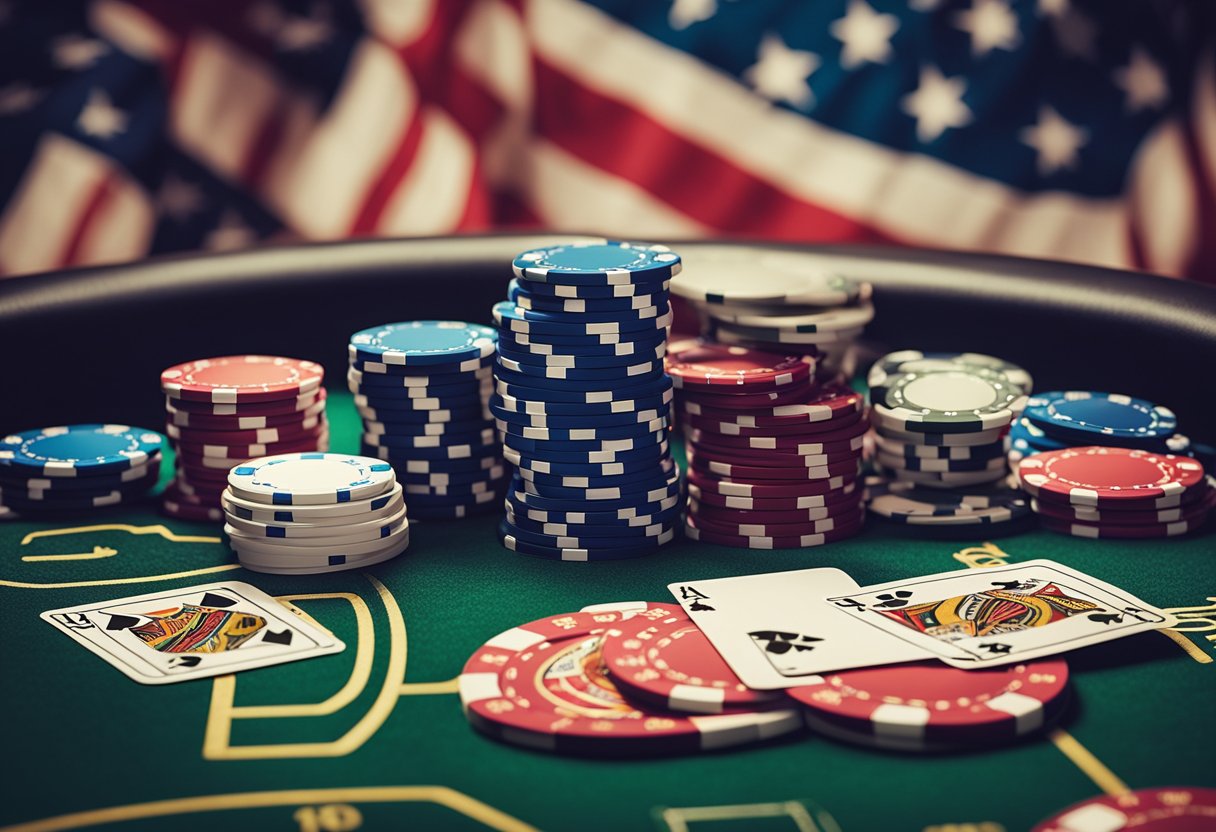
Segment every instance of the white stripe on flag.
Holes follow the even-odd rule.
[[[1198,222],[1199,199],[1187,151],[1184,130],[1174,117],[1157,126],[1141,144],[1133,164],[1129,208],[1132,223],[1137,230],[1142,252],[1148,269],[1163,274],[1179,276],[1183,274],[1195,253],[1200,233]]]
[[[108,158],[79,143],[53,132],[45,132],[39,142],[32,159],[0,218],[0,274],[26,273],[58,268],[71,244],[80,221],[97,189],[111,173],[111,164]]]
[[[222,176],[238,182],[248,159],[269,118],[273,116],[281,93],[278,84],[266,65],[217,36],[202,33],[194,35],[186,42],[176,87],[171,96],[170,128],[173,136],[184,149]]]
[[[408,171],[389,197],[379,221],[377,231],[384,234],[400,234],[419,235],[444,233],[455,229],[466,209],[470,195],[473,168],[476,160],[472,142],[460,126],[443,111],[429,106],[419,111],[419,117],[423,119],[421,137]]]
[[[359,0],[367,26],[377,36],[392,46],[400,48],[414,42],[426,29],[432,19],[434,11],[434,0]]]
[[[272,159],[266,177],[265,196],[287,223],[309,238],[336,239],[349,234],[365,200],[402,141],[417,108],[417,91],[400,57],[381,44],[367,38],[355,50],[336,98],[319,122],[311,109],[285,132],[284,141]]]
[[[454,49],[457,62],[466,72],[484,85],[509,112],[520,113],[531,109],[534,89],[531,53],[521,18],[516,11],[501,0],[481,0],[468,14],[455,38]]]
[[[706,236],[711,231],[639,187],[588,164],[550,143],[535,139],[529,149],[528,165],[519,171],[525,199],[544,224],[553,228],[586,229],[614,236],[646,238]]]
[[[157,20],[146,12],[130,4],[113,0],[102,0],[91,4],[88,9],[89,20],[93,29],[131,56],[151,62],[167,63],[177,47],[177,38]]]
[[[111,177],[106,197],[84,230],[73,265],[94,265],[135,260],[147,255],[156,228],[156,213],[147,192],[123,173]]]

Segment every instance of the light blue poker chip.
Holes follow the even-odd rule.
[[[608,241],[599,242],[566,244],[530,250],[519,255],[513,261],[512,268],[517,277],[526,280],[550,283],[596,286],[668,281],[681,270],[681,257],[666,246],[633,242]]]
[[[235,495],[256,502],[277,505],[328,505],[372,498],[392,489],[396,479],[393,469],[387,462],[363,456],[318,452],[303,452],[264,457],[235,467],[228,474],[228,484]]]
[[[28,476],[65,477],[83,477],[117,472],[148,463],[151,457],[160,451],[164,438],[160,433],[142,428],[111,424],[80,424],[44,428],[11,435],[0,439],[0,467]]]
[[[363,330],[351,336],[349,345],[355,349],[355,357],[365,360],[370,359],[385,365],[442,365],[477,360],[494,353],[498,333],[492,328],[466,322],[429,320],[392,323]]]

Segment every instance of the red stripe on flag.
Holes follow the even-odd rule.
[[[59,267],[63,268],[79,264],[82,245],[93,223],[100,215],[116,188],[115,174],[108,172],[94,188],[79,214],[71,236],[61,256]]]
[[[560,70],[539,59],[534,63],[537,87],[536,132],[585,162],[641,187],[698,222],[721,231],[739,235],[796,240],[871,241],[888,239],[867,226],[793,196],[737,166],[734,162],[691,141],[623,103],[584,86]]]

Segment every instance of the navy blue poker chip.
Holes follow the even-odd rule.
[[[500,336],[500,349],[543,356],[590,357],[608,357],[630,355],[649,356],[667,341],[667,332],[664,328],[652,331],[646,330],[586,337],[582,336],[547,336],[503,331]]]
[[[569,561],[591,561],[625,559],[645,556],[653,553],[674,539],[678,530],[674,530],[662,536],[647,539],[644,543],[638,545],[588,549],[576,548],[567,548],[543,545],[520,539],[506,522],[501,521],[498,528],[498,537],[504,547],[515,553],[552,560]]]
[[[592,429],[603,428],[622,427],[649,422],[656,418],[670,417],[671,405],[665,403],[649,410],[633,411],[625,411],[608,414],[576,415],[571,416],[521,413],[505,409],[500,403],[500,397],[496,397],[489,402],[490,413],[498,420],[521,427],[570,429],[588,428]]]
[[[111,424],[81,424],[36,429],[0,438],[0,468],[31,476],[60,477],[81,477],[114,473],[146,464],[152,456],[160,451],[165,439],[160,433],[142,428]]]
[[[538,367],[563,367],[575,369],[587,369],[625,367],[652,361],[660,361],[666,356],[666,341],[659,341],[656,345],[637,350],[633,349],[608,355],[598,355],[582,356],[553,352],[546,353],[500,346],[499,360],[509,360]]]
[[[524,400],[545,402],[594,403],[643,399],[662,395],[673,388],[672,379],[662,372],[653,378],[643,380],[633,379],[627,384],[622,384],[610,389],[582,389],[574,382],[544,384],[525,376],[503,372],[495,382],[494,389],[501,396]]]
[[[1028,400],[1023,416],[1046,433],[1075,445],[1092,444],[1116,445],[1151,450],[1164,450],[1163,443],[1177,431],[1177,418],[1171,410],[1148,401],[1121,394],[1089,391],[1051,391],[1034,395]]]
[[[664,363],[662,359],[645,360],[638,363],[597,368],[577,368],[546,366],[518,362],[500,355],[498,377],[506,382],[523,377],[534,379],[533,383],[552,383],[579,382],[580,388],[585,384],[590,389],[598,389],[637,380],[640,384],[655,379],[664,373]]]
[[[670,426],[669,420],[661,417],[648,421],[619,426],[587,428],[583,427],[573,428],[523,426],[509,423],[495,423],[500,431],[507,439],[508,444],[514,444],[515,438],[537,442],[564,442],[568,441],[597,442],[624,440],[646,440],[654,434],[666,435]],[[625,449],[622,441],[620,449]]]
[[[492,314],[496,323],[505,330],[515,333],[552,337],[554,343],[562,343],[557,338],[575,339],[568,343],[579,344],[577,339],[637,332],[643,338],[649,333],[661,331],[671,323],[670,305],[656,309],[652,307],[633,313],[618,313],[582,316],[559,313],[531,312],[516,306],[509,301],[501,301],[492,308]]]
[[[517,278],[508,283],[508,300],[521,308],[543,312],[578,315],[589,314],[617,313],[666,305],[669,300],[669,294],[665,291],[660,291],[649,294],[634,294],[622,297],[598,298],[565,298],[531,292],[530,288],[524,287]]]

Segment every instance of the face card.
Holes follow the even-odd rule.
[[[1036,560],[1010,566],[960,570],[876,585],[828,598],[826,603],[873,628],[930,651],[950,665],[965,668],[1000,665],[1055,654],[1149,630],[1175,626],[1174,617],[1109,584],[1050,560]]]
[[[669,590],[742,681],[752,689],[779,689],[807,684],[818,674],[849,668],[922,660],[934,657],[926,651],[864,625],[822,602],[825,597],[853,590],[857,584],[841,569],[821,568],[669,584]]]
[[[216,583],[52,610],[39,616],[140,684],[162,684],[220,675],[343,651],[346,646],[331,634],[297,615],[270,596],[250,584],[235,581]]]

